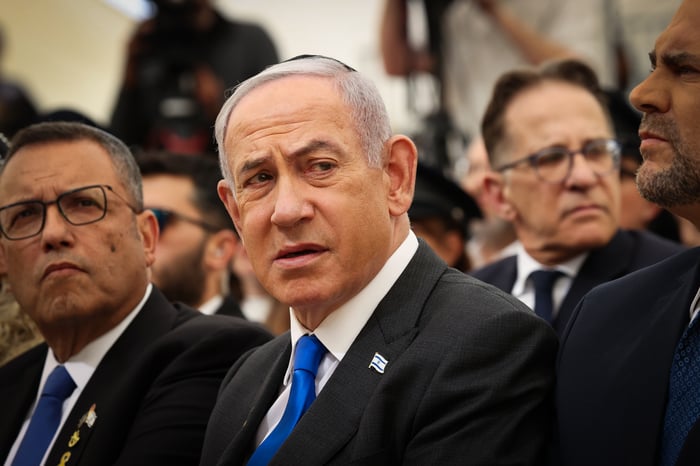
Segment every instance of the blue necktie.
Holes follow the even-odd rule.
[[[664,427],[661,448],[660,466],[670,466],[674,465],[689,432],[695,423],[700,413],[700,334],[699,330],[700,326],[695,319],[685,331],[677,345],[672,364],[669,385],[669,394],[664,423]]]
[[[258,466],[267,465],[291,432],[304,413],[315,399],[315,379],[321,359],[327,350],[314,335],[304,335],[298,340],[294,361],[291,390],[288,402],[280,422],[254,452],[246,465],[251,466]]]
[[[59,365],[50,373],[24,436],[13,461],[11,466],[35,466],[39,465],[60,423],[62,415],[62,407],[64,400],[72,394],[76,386],[64,366]]]
[[[535,291],[535,302],[534,309],[535,313],[549,323],[553,321],[553,307],[552,292],[554,283],[563,273],[557,270],[536,270],[529,275],[533,282]]]

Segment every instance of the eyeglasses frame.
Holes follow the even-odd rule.
[[[95,184],[80,187],[66,191],[60,194],[53,201],[44,201],[37,199],[33,199],[17,202],[0,207],[0,212],[6,209],[26,204],[38,204],[42,205],[42,219],[41,224],[37,232],[26,236],[18,237],[9,237],[0,223],[0,233],[9,240],[16,241],[31,238],[40,234],[45,227],[47,210],[49,206],[55,204],[62,218],[70,224],[74,226],[83,226],[101,221],[106,215],[108,208],[108,203],[105,189],[111,192],[124,203],[136,214],[141,212],[132,206],[130,202],[117,192],[111,185],[103,184]],[[84,190],[93,188],[101,188],[105,201],[103,212],[99,218],[83,223],[75,223],[68,218],[61,207],[60,200],[69,195]]]
[[[574,155],[581,154],[586,158],[583,151],[591,142],[603,140],[608,144],[612,144],[613,151],[609,151],[613,162],[612,169],[608,172],[602,173],[594,172],[599,176],[604,176],[620,168],[621,156],[621,144],[616,140],[612,138],[602,138],[589,141],[580,148],[576,150],[572,150],[561,148],[568,158],[568,165],[565,176],[561,179],[556,181],[548,180],[542,177],[537,168],[536,161],[543,156],[548,154],[546,153],[554,148],[546,148],[524,157],[496,168],[495,172],[502,172],[516,167],[527,162],[541,181],[551,184],[559,184],[565,182],[572,174]]]

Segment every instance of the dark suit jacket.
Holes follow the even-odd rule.
[[[553,330],[513,297],[446,266],[422,241],[416,255],[374,312],[319,395],[269,465],[409,465],[496,465],[537,464],[550,435],[554,353],[558,344]],[[201,465],[242,465],[253,451],[256,431],[269,408],[278,395],[292,350],[288,332],[251,353],[233,367],[225,380],[208,426]],[[383,375],[368,367],[376,352],[389,360]]]
[[[689,321],[690,305],[700,285],[700,247],[675,256],[658,264],[596,288],[586,295],[574,312],[569,326],[563,336],[558,365],[557,407],[562,463],[567,466],[581,465],[652,466],[656,463],[667,398],[670,368],[676,345]],[[691,431],[679,458],[678,466],[700,465],[700,425],[696,424]]]
[[[576,305],[583,296],[595,286],[623,276],[631,272],[658,262],[684,250],[684,246],[644,231],[619,230],[607,245],[599,249],[592,250],[582,265],[559,309],[557,316],[552,324],[559,335],[561,335]],[[517,263],[516,256],[510,256],[472,272],[473,276],[510,293],[517,277]]]
[[[216,315],[221,315],[232,316],[241,318],[245,319],[241,309],[238,302],[234,297],[230,295],[225,295],[222,303],[219,307],[215,312]]]
[[[269,340],[270,336],[258,326],[230,317],[206,316],[192,309],[170,304],[155,287],[144,307],[106,354],[81,394],[63,426],[47,459],[47,465],[56,465],[66,453],[71,454],[67,465],[190,465],[198,463],[206,424],[222,379],[235,360],[244,352]],[[4,461],[36,395],[47,349],[43,343],[0,368],[0,464]],[[92,407],[97,416],[92,428],[80,420]],[[71,447],[69,443],[74,432],[78,432],[79,441]]]

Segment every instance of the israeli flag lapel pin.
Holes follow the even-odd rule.
[[[385,373],[385,368],[389,361],[383,356],[377,352],[376,352],[373,357],[371,362],[368,368],[372,369],[381,374]]]

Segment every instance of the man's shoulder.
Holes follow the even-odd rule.
[[[653,261],[650,263],[655,263],[677,253],[688,249],[681,244],[644,230],[620,230],[619,234],[628,242],[634,245],[634,254],[644,260]]]
[[[41,343],[9,360],[0,367],[0,387],[6,383],[12,384],[16,377],[12,374],[21,374],[29,368],[35,366],[39,367],[43,365],[47,351],[47,347],[46,343]]]
[[[175,364],[180,358],[184,361],[192,360],[195,355],[205,355],[212,360],[219,360],[223,364],[231,363],[243,352],[267,342],[271,337],[270,333],[260,325],[232,316],[205,315],[199,311],[180,303],[171,303],[155,288],[151,297],[142,310],[111,349],[109,353],[117,353],[134,356],[134,347],[139,347],[140,360],[147,364],[168,365]]]
[[[238,338],[249,337],[266,341],[270,339],[271,335],[262,325],[248,321],[244,318],[227,315],[206,315],[181,303],[172,304],[177,316],[173,326],[168,333],[170,338],[197,339],[205,338],[210,339],[228,338],[233,337]]]
[[[646,290],[652,293],[657,292],[660,284],[675,282],[681,273],[697,266],[700,259],[700,247],[681,251],[661,259],[653,264],[641,268],[622,277],[597,286],[589,292],[588,297],[603,297],[611,293],[618,294],[624,290],[637,294],[642,293]]]
[[[485,277],[490,277],[501,273],[505,270],[516,268],[516,255],[509,255],[511,256],[504,257],[474,270],[469,274],[483,281]]]

